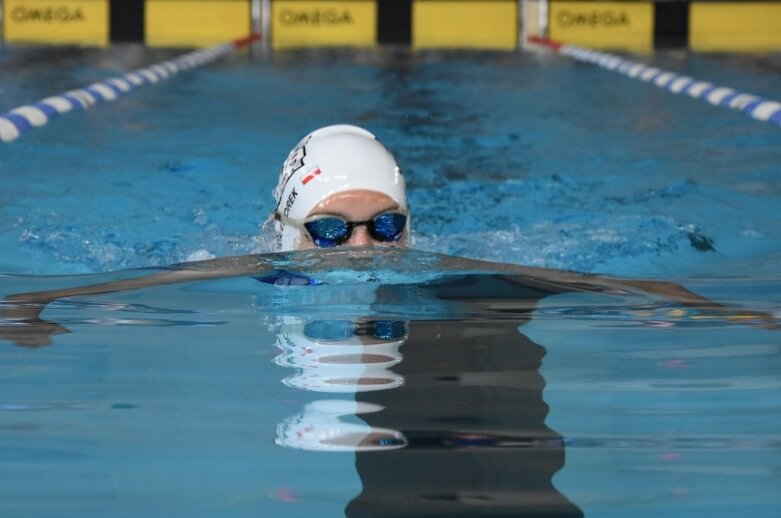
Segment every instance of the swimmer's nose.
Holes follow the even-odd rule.
[[[354,228],[353,232],[346,244],[350,246],[367,246],[377,244],[371,236],[368,231],[365,225],[361,225]]]

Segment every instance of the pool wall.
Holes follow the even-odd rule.
[[[781,0],[768,0],[739,2],[704,0],[625,0],[621,1],[555,0],[2,0],[2,39],[6,43],[101,46],[117,42],[141,42],[153,47],[208,46],[260,31],[272,48],[323,46],[371,47],[382,44],[408,45],[417,48],[467,48],[512,50],[522,46],[528,35],[547,36],[560,41],[592,48],[648,52],[658,48],[680,47],[700,51],[752,52],[781,50]]]

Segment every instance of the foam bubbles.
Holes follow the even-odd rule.
[[[189,262],[200,261],[212,259],[216,257],[216,256],[207,250],[203,249],[199,249],[192,252],[186,257],[186,261]]]

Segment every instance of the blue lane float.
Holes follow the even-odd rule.
[[[616,55],[567,44],[540,37],[529,37],[530,42],[550,49],[558,53],[583,62],[594,64],[602,68],[622,74],[628,77],[649,83],[675,94],[684,94],[693,98],[702,99],[713,105],[739,110],[755,119],[772,123],[781,127],[781,103],[763,98],[752,94],[740,92],[730,88],[716,85],[706,81],[700,81],[688,76],[684,76],[642,63],[622,58]]]
[[[85,87],[42,99],[34,103],[18,107],[0,115],[0,141],[5,143],[12,142],[31,129],[45,125],[57,116],[73,111],[85,110],[99,103],[113,101],[145,85],[159,83],[181,72],[205,65],[259,39],[259,35],[253,34],[245,38],[188,53],[182,56],[127,73],[121,76],[94,83]]]

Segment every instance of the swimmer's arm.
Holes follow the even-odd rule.
[[[271,262],[260,256],[245,256],[241,257],[228,257],[183,264],[163,272],[130,279],[55,290],[13,294],[4,298],[0,314],[5,322],[0,327],[0,338],[6,338],[18,344],[36,347],[50,344],[50,335],[68,332],[68,330],[58,324],[40,319],[40,314],[50,302],[63,298],[129,291],[187,282],[192,282],[251,275],[259,275],[272,270]]]
[[[627,288],[645,293],[662,297],[688,307],[703,309],[722,309],[728,306],[709,299],[689,290],[677,283],[663,281],[599,277],[601,285],[608,291],[612,288]]]
[[[285,268],[291,265],[307,266],[312,267],[312,260],[315,264],[321,264],[325,270],[353,264],[344,260],[345,256],[352,260],[352,254],[341,250],[326,251],[318,250],[310,250],[286,254],[259,254],[216,258],[210,260],[182,263],[162,272],[130,279],[55,290],[13,294],[6,297],[0,310],[0,316],[21,321],[36,319],[48,303],[65,297],[85,296],[136,290],[186,282],[192,282],[244,276],[260,276],[280,267]],[[360,253],[361,257],[372,257],[372,251],[367,249]]]
[[[704,309],[713,309],[727,307],[723,304],[718,303],[689,290],[676,283],[664,281],[622,278],[552,269],[526,267],[520,266],[519,270],[524,276],[528,276],[541,282],[548,282],[551,288],[557,288],[569,291],[599,292],[608,293],[640,293],[658,296],[683,305],[689,307]]]
[[[700,318],[714,318],[724,321],[752,326],[766,329],[781,330],[781,323],[773,314],[744,307],[739,305],[717,302],[695,293],[676,283],[661,281],[612,278],[601,278],[601,283],[608,287],[605,291],[615,288],[621,289],[625,287],[649,294],[658,296],[695,310]]]
[[[16,304],[45,305],[55,300],[68,297],[93,295],[136,290],[173,284],[261,274],[271,270],[271,262],[259,256],[244,256],[242,257],[225,257],[202,261],[181,264],[163,272],[130,279],[62,289],[56,290],[13,294],[6,297],[5,302]]]
[[[596,291],[606,293],[638,293],[660,297],[696,311],[699,316],[705,318],[714,318],[728,322],[748,325],[761,328],[777,330],[781,329],[781,324],[776,317],[769,313],[755,310],[737,305],[717,302],[700,295],[674,282],[620,278],[616,278],[553,270],[544,274],[542,278],[547,278],[555,285],[572,287],[572,291]]]
[[[644,293],[660,296],[687,306],[702,308],[716,308],[725,306],[690,291],[676,283],[663,281],[620,278],[562,270],[500,263],[491,263],[466,259],[453,258],[449,265],[465,269],[469,269],[482,263],[481,268],[488,270],[495,269],[500,272],[519,276],[523,278],[525,284],[534,285],[542,289],[549,289],[553,291],[617,292]]]
[[[18,311],[22,315],[26,311],[35,310],[39,312],[49,303],[62,298],[93,295],[136,290],[171,284],[216,278],[213,272],[206,272],[187,270],[175,270],[129,279],[55,290],[23,293],[8,295],[4,300],[10,307],[4,308],[4,316],[9,312]]]
[[[525,285],[555,292],[580,291],[585,292],[620,293],[637,293],[657,296],[702,312],[706,315],[732,322],[740,323],[768,329],[781,329],[781,323],[771,314],[734,305],[714,301],[689,290],[679,284],[665,281],[646,280],[611,277],[560,270],[498,263],[483,263],[485,269],[519,276],[518,281]],[[465,269],[474,268],[479,262],[467,259],[456,259],[452,263],[448,257],[450,265]]]

